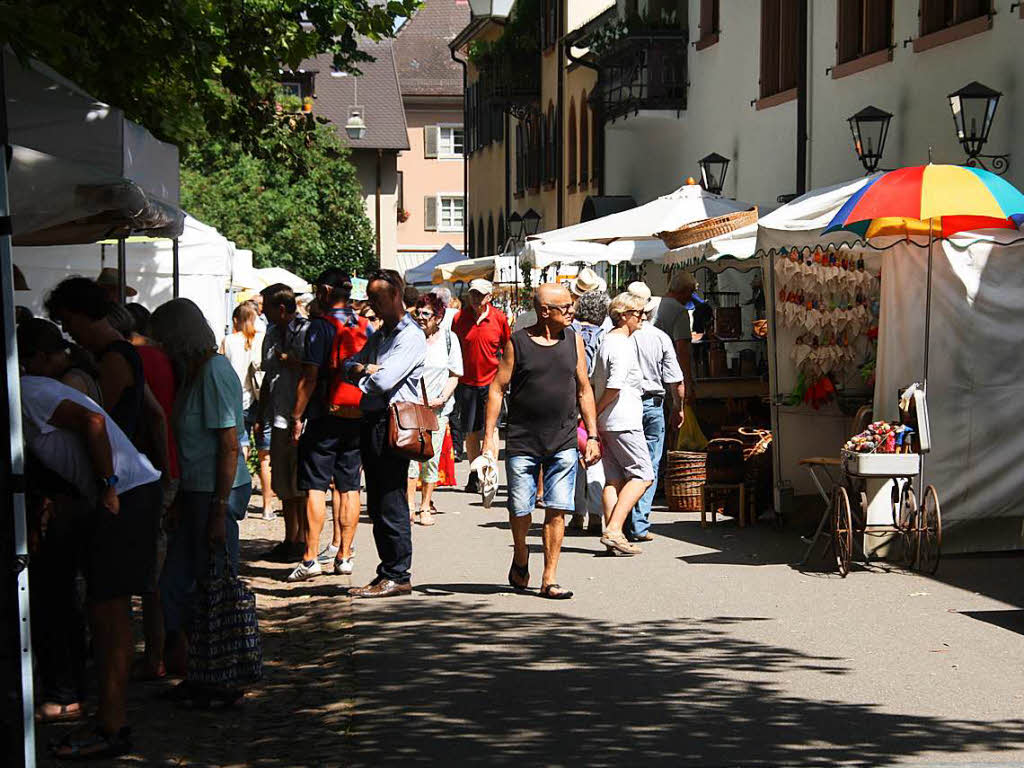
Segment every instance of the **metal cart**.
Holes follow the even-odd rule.
[[[855,453],[843,450],[839,459],[818,457],[802,459],[799,463],[806,468],[826,506],[815,534],[810,540],[803,562],[807,563],[821,539],[827,539],[840,576],[846,577],[855,549],[855,536],[891,535],[898,561],[910,568],[931,575],[937,570],[941,554],[942,527],[940,506],[937,491],[933,485],[925,486],[920,504],[914,488],[915,478],[921,488],[924,455],[930,448],[930,433],[923,391],[912,391],[910,405],[916,418],[920,452],[899,454]],[[851,506],[851,498],[856,501],[856,508]]]

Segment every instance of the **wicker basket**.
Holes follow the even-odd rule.
[[[659,232],[654,235],[662,240],[667,248],[674,249],[711,239],[728,233],[757,222],[759,209],[755,206],[749,210],[737,212],[703,220],[683,226],[674,230]]]
[[[702,494],[706,479],[706,470],[707,454],[703,452],[669,451],[665,476],[665,487],[669,510],[679,512],[691,512],[700,511],[703,505]]]

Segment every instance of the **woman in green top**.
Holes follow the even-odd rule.
[[[200,309],[191,300],[180,298],[163,304],[151,316],[152,335],[162,346],[174,366],[177,389],[173,420],[180,462],[179,520],[169,540],[165,565],[160,584],[167,634],[167,668],[184,670],[188,644],[184,632],[188,628],[192,594],[197,580],[207,577],[210,557],[226,551],[232,572],[238,572],[239,538],[238,521],[244,517],[251,493],[251,482],[239,443],[244,431],[241,384],[227,359],[216,352],[216,340]]]

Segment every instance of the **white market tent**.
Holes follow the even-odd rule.
[[[968,233],[937,244],[933,283],[931,355],[928,395],[933,448],[925,463],[926,481],[936,484],[942,501],[945,552],[987,551],[1024,548],[1021,522],[1024,504],[1019,492],[1019,468],[1024,462],[1024,436],[1005,422],[1024,399],[1024,359],[1012,352],[1024,341],[1024,269],[1024,235],[1004,230]],[[872,246],[854,242],[852,234],[839,232],[822,238],[820,234],[846,200],[868,180],[861,179],[811,191],[759,220],[757,254],[764,255],[766,278],[772,272],[768,264],[783,250],[839,244],[882,270],[878,355],[874,393],[875,418],[897,418],[897,389],[919,379],[921,370],[927,252],[922,245],[897,238]],[[802,456],[834,455],[848,436],[850,420],[833,407],[814,411],[806,406],[776,406],[777,482],[782,481],[809,492],[805,472],[795,464]],[[773,395],[789,393],[796,375],[787,354],[774,354]],[[771,342],[780,348],[791,342],[784,329],[772,329]]]
[[[186,215],[182,233],[179,238],[179,295],[192,300],[200,307],[218,338],[222,336],[229,316],[225,296],[229,286],[234,262],[241,252],[214,228]],[[42,314],[45,297],[58,282],[73,274],[96,278],[102,267],[116,267],[116,246],[90,243],[84,244],[26,247],[14,247],[13,252],[14,262],[25,275],[30,290],[17,292],[17,303],[26,306],[38,315]],[[126,244],[126,283],[138,292],[130,301],[138,301],[151,310],[173,298],[173,242],[166,239],[132,238]]]
[[[515,283],[522,277],[521,268],[513,254],[499,254],[497,255],[446,263],[436,266],[433,271],[432,282],[436,284],[445,283],[467,283],[473,279],[482,278],[497,284]]]
[[[27,535],[23,483],[24,466],[20,387],[15,332],[12,245],[53,245],[94,242],[109,237],[122,238],[118,261],[124,260],[123,238],[137,233],[175,238],[181,231],[184,217],[178,208],[179,181],[177,148],[156,140],[145,129],[125,119],[121,111],[98,101],[44,65],[34,62],[23,67],[6,47],[0,53],[0,148],[6,161],[0,165],[0,290],[3,296],[2,313],[9,461],[2,462],[2,485],[16,490],[10,495],[15,547],[12,565],[17,581],[24,764],[29,768],[35,765],[34,707]]]
[[[681,263],[726,253],[745,258],[753,253],[753,240],[749,238],[730,238],[728,249],[720,251],[716,244],[719,238],[670,252],[657,236],[656,232],[673,230],[685,225],[729,214],[750,210],[753,205],[707,192],[698,185],[685,185],[669,194],[658,198],[644,205],[578,224],[528,237],[524,249],[524,256],[534,266],[542,269],[554,264],[564,263],[609,264],[654,262],[661,263]],[[748,228],[748,236],[755,230]]]

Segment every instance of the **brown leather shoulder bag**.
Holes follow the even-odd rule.
[[[394,453],[414,461],[421,462],[432,458],[434,454],[430,432],[437,430],[439,426],[435,412],[429,407],[425,384],[421,377],[422,403],[408,402],[397,402],[389,405],[388,436],[388,446]]]

